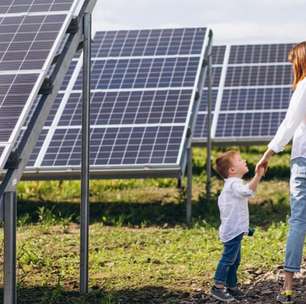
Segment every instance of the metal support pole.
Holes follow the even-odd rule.
[[[81,209],[80,254],[80,292],[84,294],[88,292],[88,261],[89,239],[89,169],[90,123],[90,82],[91,60],[91,13],[85,13],[84,18],[84,34],[83,67],[83,93],[82,116],[82,153],[81,176]]]
[[[206,160],[207,166],[207,174],[206,193],[206,197],[208,201],[210,200],[211,196],[211,149],[212,145],[211,138],[211,119],[212,99],[212,77],[211,73],[212,67],[212,62],[211,53],[210,53],[207,58],[208,62],[207,74],[208,88],[208,105],[207,126],[207,156],[207,162]]]
[[[186,220],[188,225],[192,224],[191,223],[192,211],[192,146],[190,145],[187,151],[188,156],[187,171],[187,193],[186,212]]]
[[[16,304],[17,300],[16,287],[16,218],[17,214],[16,210],[17,208],[16,191],[11,191],[9,192],[4,192],[3,197],[4,221],[4,304]]]

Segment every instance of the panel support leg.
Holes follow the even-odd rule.
[[[206,194],[206,198],[208,202],[209,201],[211,197],[211,149],[212,145],[211,136],[211,119],[212,99],[212,90],[211,86],[212,78],[211,71],[212,67],[211,54],[209,54],[208,59],[207,79],[208,81],[208,105],[207,126],[208,133],[207,138],[207,158],[206,162],[207,166],[206,170],[207,170]]]
[[[84,24],[84,34],[83,67],[83,93],[82,116],[82,152],[81,175],[81,216],[80,247],[80,293],[84,294],[88,292],[88,285],[89,277],[88,273],[89,239],[89,150],[90,144],[89,140],[90,134],[90,99],[91,95],[90,88],[91,55],[91,14],[85,12],[83,26]]]
[[[187,150],[187,158],[188,156],[187,165],[187,193],[186,212],[186,220],[188,225],[192,224],[191,223],[192,213],[192,147],[190,144],[190,146]]]
[[[16,227],[17,207],[16,190],[11,192],[4,192],[3,197],[4,224],[4,304],[17,304],[16,283]]]

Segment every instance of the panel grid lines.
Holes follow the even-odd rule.
[[[293,43],[288,44],[256,45],[231,45],[229,58],[227,66],[225,83],[220,85],[220,81],[213,84],[213,89],[217,88],[216,84],[219,84],[219,89],[222,93],[222,98],[219,112],[213,115],[215,124],[216,132],[213,136],[213,140],[228,142],[240,140],[244,142],[244,139],[250,140],[254,135],[254,140],[258,141],[260,137],[265,141],[274,135],[288,107],[290,98],[292,93],[291,84],[292,80],[291,75],[291,66],[288,62],[287,58],[289,50],[293,47]],[[205,121],[207,113],[207,98],[205,98],[200,106],[201,111],[197,120],[197,127],[194,136],[194,142],[205,142],[207,134],[203,125]],[[213,72],[216,71],[217,66],[213,64]]]
[[[1,128],[0,135],[0,141],[7,142],[7,147],[0,159],[0,170],[4,167],[6,161],[12,149],[18,142],[23,126],[34,107],[41,86],[54,57],[59,45],[64,37],[66,30],[72,17],[72,11],[78,0],[53,0],[45,2],[48,7],[54,14],[44,14],[45,9],[42,10],[43,2],[40,0],[2,0],[0,6],[0,38],[0,113],[1,111],[0,124]],[[58,13],[59,9],[61,11],[65,10],[65,13]],[[63,3],[65,7],[63,10]]]
[[[185,135],[194,103],[193,100],[206,45],[204,40],[206,33],[206,29],[188,29],[181,31],[183,36],[178,40],[177,31],[171,30],[112,32],[97,33],[93,45],[92,74],[91,121],[91,141],[90,162],[91,166],[99,167],[134,166],[179,166],[182,159],[180,150],[185,140]],[[57,112],[44,143],[46,149],[40,153],[39,158],[35,165],[39,168],[80,167],[80,131],[81,127],[82,77],[77,67],[81,61],[74,60],[61,92],[64,104]],[[169,37],[184,45],[175,48],[168,41]],[[72,74],[71,81],[67,81]]]

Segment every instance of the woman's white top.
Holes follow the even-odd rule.
[[[234,238],[242,233],[248,233],[249,227],[249,219],[248,200],[254,193],[249,187],[248,185],[244,183],[242,179],[237,177],[230,177],[225,180],[223,189],[219,196],[218,201],[218,205],[220,213],[221,224],[219,228],[219,235],[222,242],[227,242]]]
[[[291,159],[298,157],[306,157],[306,78],[305,78],[299,82],[291,98],[287,112],[285,117],[278,129],[276,134],[273,139],[269,144],[268,147],[276,153],[277,153],[283,150],[286,144],[293,138],[292,148]]]

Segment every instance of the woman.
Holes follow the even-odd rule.
[[[295,272],[299,272],[302,258],[304,241],[306,230],[306,41],[296,45],[289,53],[288,58],[292,64],[294,76],[293,85],[294,92],[291,98],[290,103],[285,118],[279,127],[275,136],[268,146],[268,148],[261,159],[256,166],[256,170],[261,166],[267,167],[270,159],[273,154],[282,151],[287,143],[293,138],[291,158],[290,198],[291,216],[289,220],[290,227],[287,241],[285,262],[284,266],[285,274],[285,279],[283,289],[277,297],[278,302],[283,303],[293,303],[293,276]]]

